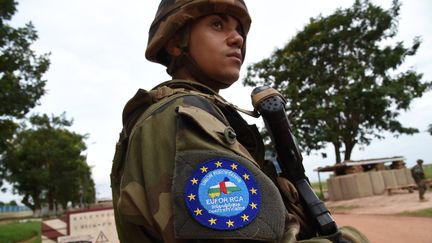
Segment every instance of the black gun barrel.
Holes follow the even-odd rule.
[[[337,232],[337,226],[323,202],[319,199],[311,188],[302,163],[303,159],[299,149],[297,141],[292,132],[290,123],[286,114],[286,103],[282,96],[274,89],[267,86],[262,86],[254,89],[251,93],[253,106],[262,116],[266,127],[271,136],[272,142],[277,154],[277,159],[282,172],[283,176],[293,183],[307,206],[311,215],[315,218],[321,234],[325,235],[329,235]]]

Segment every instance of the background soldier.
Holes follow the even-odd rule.
[[[411,170],[413,178],[418,187],[420,201],[426,201],[428,200],[424,198],[424,195],[427,190],[427,186],[426,184],[424,171],[422,166],[423,164],[423,160],[418,158],[417,163]]]

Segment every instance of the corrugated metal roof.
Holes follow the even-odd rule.
[[[344,167],[359,165],[374,164],[391,162],[396,161],[405,161],[406,159],[405,157],[401,156],[395,156],[393,157],[379,158],[360,160],[347,160],[342,162],[338,164],[335,164],[331,166],[319,167],[315,169],[314,170],[314,171],[323,172],[330,172],[335,170],[336,169]]]

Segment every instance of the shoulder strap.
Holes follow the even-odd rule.
[[[250,116],[257,118],[261,115],[256,111],[251,111],[240,108],[233,104],[227,101],[223,98],[216,92],[210,88],[200,83],[194,81],[184,80],[171,80],[160,84],[156,88],[165,86],[176,90],[180,90],[185,87],[184,91],[190,93],[188,94],[193,94],[205,97],[211,100],[215,101],[216,104],[224,106],[229,106],[233,108],[238,111]]]

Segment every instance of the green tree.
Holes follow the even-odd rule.
[[[365,0],[356,0],[352,7],[345,9],[339,9],[327,17],[311,18],[309,23],[281,49],[277,49],[270,57],[249,66],[244,84],[252,86],[265,84],[271,85],[284,95],[288,102],[288,115],[301,146],[309,155],[310,151],[324,149],[329,143],[334,146],[337,163],[341,161],[341,153],[344,153],[344,159],[349,160],[355,145],[368,145],[373,138],[383,139],[383,131],[388,131],[394,134],[412,134],[418,132],[417,128],[405,127],[397,120],[400,110],[408,110],[412,100],[423,95],[431,86],[431,82],[421,82],[422,75],[413,70],[399,71],[398,69],[408,56],[414,56],[420,45],[420,38],[416,37],[410,47],[405,47],[404,42],[390,43],[397,33],[400,2],[394,0],[390,9],[386,10]]]
[[[94,183],[91,177],[91,169],[86,162],[86,158],[82,153],[87,149],[84,140],[86,136],[69,131],[67,127],[71,126],[72,121],[66,119],[64,114],[61,116],[52,116],[51,118],[46,115],[34,115],[30,117],[31,128],[24,128],[17,133],[16,137],[12,142],[12,148],[7,150],[4,157],[4,163],[7,173],[7,180],[12,184],[13,190],[24,196],[23,197],[22,203],[35,211],[41,208],[41,204],[45,202],[49,204],[50,210],[60,203],[64,208],[69,200],[77,205],[80,201],[80,196],[79,192],[81,187],[87,187],[87,196],[90,202],[94,201],[95,196],[94,191]]]
[[[18,127],[16,120],[24,117],[36,104],[45,91],[44,89],[46,81],[42,79],[42,75],[48,70],[49,64],[48,54],[38,55],[31,49],[31,45],[38,39],[37,33],[31,22],[26,24],[24,27],[14,28],[8,23],[16,12],[17,3],[13,0],[0,0],[0,98],[0,155],[4,152],[10,140]],[[0,186],[2,181],[0,176]]]

